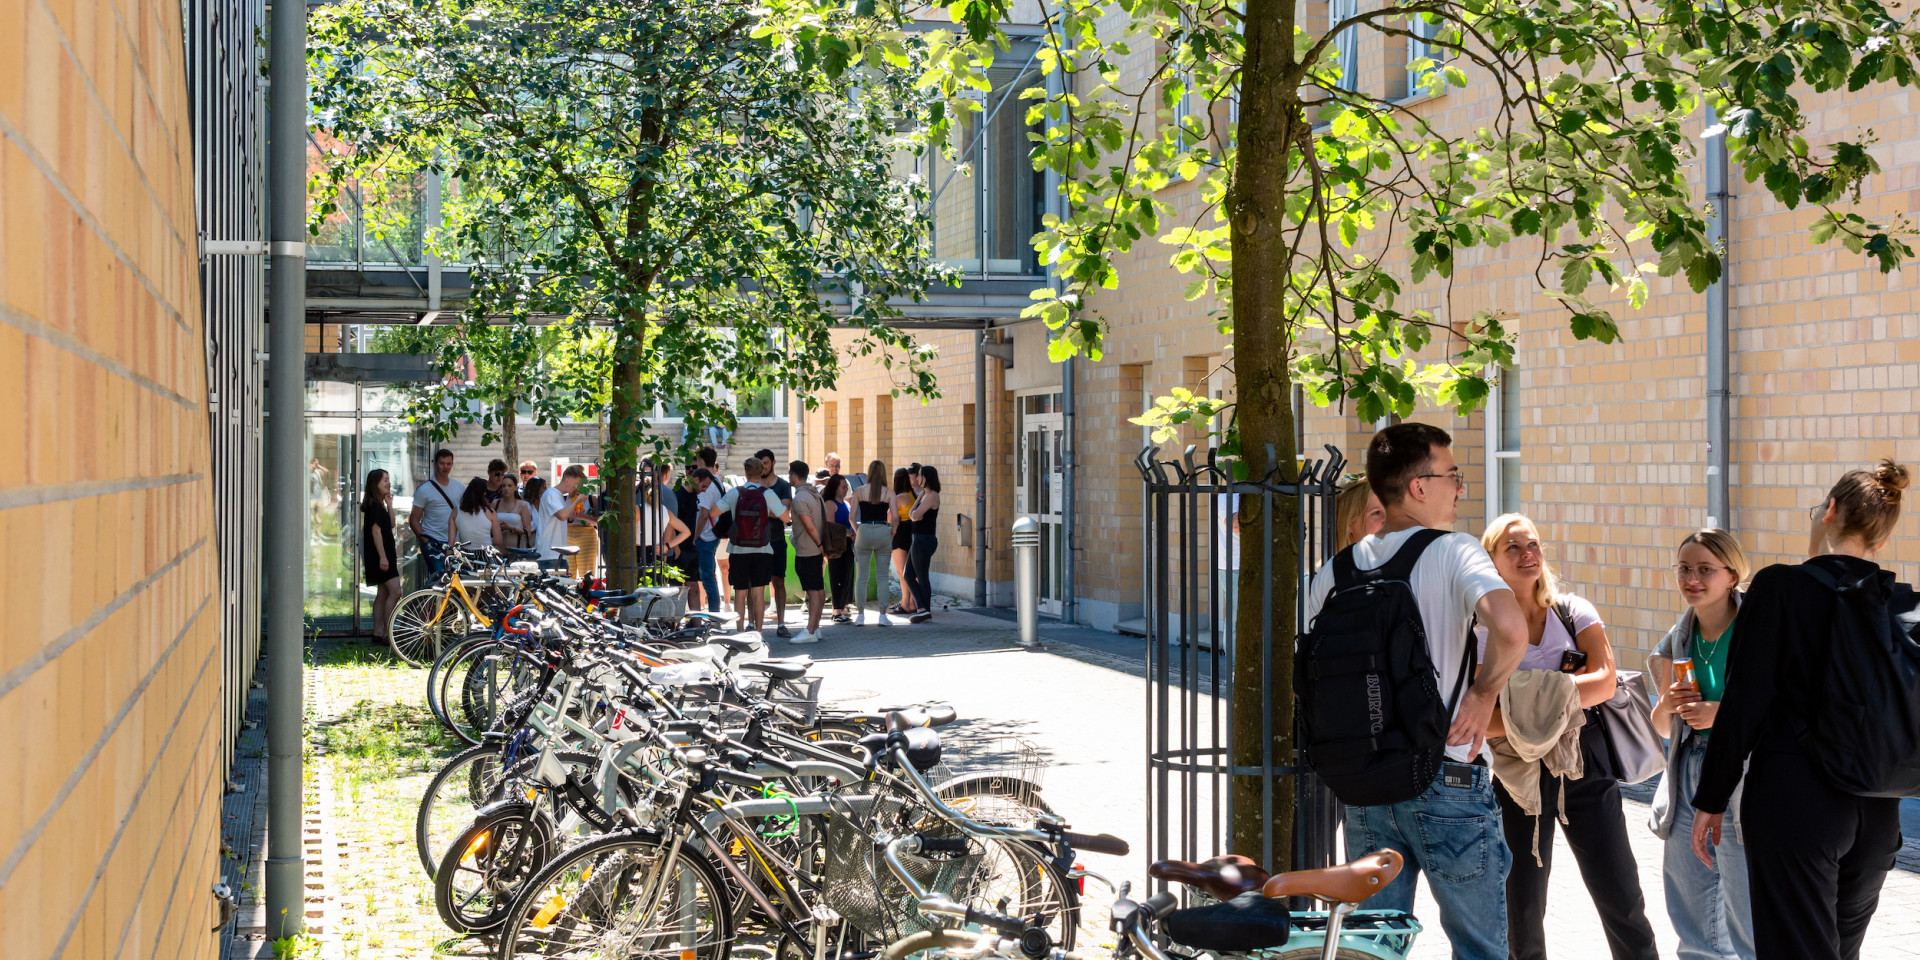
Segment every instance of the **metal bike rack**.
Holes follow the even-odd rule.
[[[1300,560],[1293,623],[1302,623],[1312,573],[1333,555],[1334,499],[1346,458],[1330,445],[1325,460],[1301,460],[1297,482],[1281,483],[1276,472],[1255,481],[1233,481],[1231,464],[1208,451],[1202,462],[1190,446],[1179,461],[1157,459],[1158,447],[1146,447],[1135,460],[1146,490],[1145,546],[1150,558],[1147,622],[1148,856],[1153,860],[1174,858],[1195,861],[1228,851],[1252,857],[1273,870],[1315,868],[1335,863],[1340,805],[1285,745],[1297,742],[1294,730],[1276,731],[1270,718],[1262,722],[1260,763],[1252,766],[1231,764],[1234,711],[1230,696],[1234,642],[1228,599],[1236,588],[1227,571],[1225,527],[1233,495],[1258,499],[1265,517],[1286,497],[1298,507],[1291,545]],[[1258,710],[1268,717],[1275,658],[1294,656],[1294,640],[1283,615],[1276,617],[1270,581],[1256,595],[1239,598],[1239,605],[1256,602],[1265,613],[1258,648],[1264,687]],[[1263,830],[1258,849],[1229,849],[1235,802],[1230,781],[1235,777],[1259,777]],[[1296,802],[1292,823],[1290,864],[1275,864],[1276,777],[1294,777]],[[1274,543],[1247,537],[1243,549],[1262,549],[1267,569],[1273,569]],[[1271,446],[1267,462],[1277,462]]]

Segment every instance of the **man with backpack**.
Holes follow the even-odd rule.
[[[759,457],[750,457],[743,463],[744,483],[724,493],[708,512],[710,521],[730,515],[731,525],[728,531],[730,563],[729,578],[735,597],[735,610],[745,615],[740,625],[745,630],[761,630],[765,609],[766,587],[774,579],[776,555],[772,542],[773,524],[787,512],[786,504],[763,485],[769,477],[769,469]]]
[[[1466,489],[1445,431],[1431,425],[1402,422],[1377,433],[1367,448],[1366,474],[1385,510],[1384,525],[1321,568],[1312,581],[1295,671],[1306,761],[1347,806],[1345,830],[1349,857],[1391,847],[1406,857],[1406,870],[1368,904],[1369,908],[1412,912],[1417,878],[1426,872],[1455,960],[1504,960],[1508,955],[1505,879],[1511,865],[1484,745],[1497,696],[1524,656],[1529,631],[1516,599],[1477,538],[1447,531],[1457,519],[1457,501]],[[1477,664],[1471,629],[1476,620],[1487,627],[1486,662]]]

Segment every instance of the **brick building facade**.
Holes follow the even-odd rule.
[[[1612,302],[1623,337],[1613,346],[1574,339],[1559,305],[1534,289],[1534,249],[1469,250],[1448,290],[1437,279],[1410,289],[1401,303],[1461,318],[1480,308],[1504,311],[1517,338],[1517,361],[1491,403],[1509,422],[1489,444],[1487,410],[1461,416],[1423,404],[1414,416],[1450,429],[1469,480],[1458,528],[1478,535],[1491,510],[1520,510],[1540,521],[1550,557],[1569,586],[1599,605],[1624,662],[1636,667],[1681,607],[1668,568],[1674,543],[1707,521],[1706,303],[1682,283],[1656,279],[1643,310]],[[1730,209],[1728,268],[1732,387],[1731,516],[1719,520],[1738,534],[1757,565],[1795,560],[1806,538],[1806,511],[1842,471],[1882,457],[1920,463],[1920,316],[1900,274],[1883,275],[1864,258],[1805,239],[1813,211],[1784,209],[1760,188],[1735,184]],[[1140,480],[1132,462],[1147,438],[1128,418],[1174,386],[1232,397],[1230,342],[1215,329],[1212,302],[1183,300],[1187,278],[1167,266],[1168,248],[1146,240],[1122,260],[1120,288],[1095,295],[1090,306],[1110,324],[1103,361],[1075,363],[1076,528],[1073,545],[1078,620],[1109,629],[1141,614],[1143,564]],[[924,336],[938,349],[939,400],[894,399],[887,427],[810,429],[797,455],[890,445],[896,459],[956,465],[973,443],[958,430],[973,402],[971,332]],[[1803,94],[1815,138],[1872,127],[1884,172],[1870,179],[1860,208],[1867,217],[1896,217],[1920,199],[1920,118],[1910,112],[1910,92],[1871,86],[1859,93]],[[1016,344],[1014,366],[993,374],[987,402],[990,580],[1005,581],[1019,403],[1061,389],[1062,366],[1045,362],[1043,326],[1013,323],[988,335]],[[1357,82],[1376,96],[1405,95],[1405,41],[1363,33]],[[1346,411],[1311,408],[1304,414],[1303,451],[1330,443],[1359,460],[1372,428]],[[1486,84],[1407,104],[1445,131],[1469,131],[1492,108]],[[826,409],[872,404],[892,388],[883,370],[850,356],[838,388],[817,398]],[[944,516],[935,587],[969,597],[974,553],[950,540]],[[1909,580],[1920,573],[1920,522],[1907,520],[1880,559]],[[974,467],[950,475],[948,503],[971,497]],[[1197,213],[1194,187],[1176,183],[1164,196],[1181,211]],[[1118,63],[1125,84],[1146,76],[1148,55]]]

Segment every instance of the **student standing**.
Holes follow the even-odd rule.
[[[1336,552],[1343,550],[1367,536],[1377,533],[1384,522],[1385,510],[1365,478],[1360,478],[1351,482],[1341,489],[1336,498]]]
[[[496,487],[498,498],[494,508],[499,521],[500,533],[495,542],[495,547],[527,549],[533,545],[533,526],[532,511],[528,503],[521,499],[516,484],[510,479]]]
[[[1455,706],[1440,775],[1416,798],[1391,805],[1348,806],[1345,837],[1350,858],[1391,846],[1406,858],[1406,869],[1368,903],[1369,908],[1413,912],[1415,886],[1425,873],[1439,908],[1440,922],[1458,960],[1507,960],[1508,922],[1505,882],[1511,861],[1487,763],[1486,734],[1497,698],[1527,647],[1526,625],[1512,589],[1502,580],[1483,546],[1470,535],[1450,532],[1427,544],[1408,574],[1440,692],[1461,684],[1473,618],[1491,627],[1485,656]],[[1366,473],[1386,512],[1381,531],[1349,547],[1352,562],[1363,571],[1391,562],[1396,552],[1422,529],[1446,530],[1457,520],[1457,500],[1467,489],[1444,429],[1408,421],[1377,432],[1367,447]],[[1309,625],[1332,591],[1337,563],[1327,563],[1313,577],[1307,611]]]
[[[775,555],[771,542],[771,522],[786,513],[788,507],[764,484],[769,478],[765,461],[751,456],[743,465],[746,482],[722,495],[708,513],[712,520],[724,514],[732,514],[729,547],[731,563],[729,573],[736,610],[743,617],[739,625],[745,630],[759,630],[763,627],[767,584],[772,580]]]
[[[851,508],[848,501],[849,483],[847,476],[836,473],[828,475],[822,488],[822,496],[829,514],[827,522],[836,526],[843,534],[840,553],[827,558],[829,591],[834,621],[840,623],[851,622],[852,591],[854,560],[854,535]],[[830,545],[834,542],[830,536],[826,543]]]
[[[1668,764],[1652,806],[1654,833],[1665,841],[1662,870],[1667,910],[1677,936],[1679,960],[1754,960],[1755,950],[1746,853],[1738,820],[1742,788],[1736,784],[1727,807],[1728,816],[1709,867],[1692,850],[1693,809],[1689,801],[1698,786],[1707,748],[1724,690],[1733,627],[1743,599],[1739,585],[1747,579],[1751,567],[1738,541],[1726,530],[1706,529],[1687,536],[1678,547],[1673,570],[1685,608],[1674,626],[1648,656],[1648,675],[1659,695],[1651,711],[1655,729],[1669,729]],[[1694,680],[1691,684],[1674,679],[1673,662],[1689,659]]]
[[[899,603],[885,610],[886,614],[911,615],[916,612],[915,599],[910,586],[910,555],[913,533],[911,513],[915,498],[915,491],[911,473],[906,467],[894,470],[892,489],[892,510],[889,518],[891,533],[891,550],[893,563],[900,585],[901,598]]]
[[[1506,884],[1510,956],[1514,960],[1543,960],[1547,957],[1546,904],[1556,826],[1560,824],[1600,918],[1613,960],[1657,960],[1657,949],[1645,906],[1604,727],[1588,721],[1578,732],[1583,774],[1576,779],[1553,776],[1544,761],[1537,761],[1538,813],[1530,817],[1502,782],[1494,784],[1505,838],[1514,859]],[[1615,660],[1599,614],[1590,602],[1561,588],[1546,558],[1536,524],[1521,514],[1505,514],[1490,523],[1480,539],[1505,584],[1514,592],[1526,624],[1528,643],[1518,669],[1572,673],[1580,708],[1589,709],[1611,700],[1617,687]]]
[[[790,641],[795,644],[810,644],[820,641],[819,631],[824,601],[825,582],[823,533],[827,518],[823,502],[808,480],[809,468],[805,462],[796,460],[791,463],[789,471],[791,496],[787,517],[793,524],[792,538],[793,564],[805,599],[806,627]]]
[[[691,536],[691,530],[662,503],[661,486],[653,483],[643,483],[639,489],[642,521],[634,524],[637,552],[643,565],[659,561],[667,565],[669,577],[683,577],[683,565],[680,559],[685,543]]]
[[[470,480],[459,501],[459,510],[455,517],[456,536],[455,541],[461,547],[470,550],[481,550],[491,546],[499,539],[501,530],[497,515],[488,502],[491,485],[487,479],[476,477]]]
[[[713,472],[705,466],[692,468],[691,475],[695,486],[696,516],[696,532],[694,544],[696,549],[698,576],[704,594],[707,612],[714,613],[721,612],[722,594],[718,572],[718,551],[721,544],[713,528],[715,516],[711,511],[724,492]]]
[[[1733,790],[1745,780],[1739,814],[1749,869],[1756,955],[1761,960],[1851,960],[1857,958],[1886,876],[1901,846],[1898,798],[1854,796],[1833,785],[1802,734],[1834,708],[1826,688],[1837,638],[1853,639],[1853,633],[1835,630],[1843,618],[1855,617],[1857,600],[1843,598],[1828,583],[1855,584],[1883,600],[1896,594],[1894,577],[1870,559],[1892,536],[1909,476],[1906,468],[1884,460],[1875,469],[1848,471],[1812,511],[1808,562],[1772,565],[1756,574],[1731,636],[1727,677],[1694,797],[1693,847],[1701,861],[1711,865]]]
[[[888,475],[883,461],[876,459],[870,462],[866,475],[870,480],[854,492],[855,531],[853,581],[853,622],[864,623],[864,611],[871,579],[876,596],[878,609],[884,610],[887,605],[888,585],[885,568],[892,547],[893,527],[889,519],[894,495],[886,482]]]
[[[772,540],[774,573],[770,585],[775,609],[776,637],[789,638],[793,635],[783,619],[788,600],[786,574],[789,564],[790,548],[785,523],[777,519],[772,522]],[[755,457],[763,462],[764,476],[772,480],[767,486],[785,507],[790,507],[794,494],[793,484],[778,476],[773,450],[764,448],[756,452]],[[801,477],[799,483],[804,486],[807,478]]]
[[[932,618],[931,583],[931,562],[938,548],[937,528],[941,486],[937,468],[923,465],[913,479],[915,490],[914,504],[908,513],[913,522],[908,570],[912,577],[912,586],[916,610],[909,619],[911,623],[925,623]]]
[[[449,450],[443,448],[436,451],[433,458],[434,477],[416,486],[408,523],[421,547],[421,556],[426,566],[427,580],[436,580],[444,570],[447,545],[457,539],[454,524],[455,504],[463,492],[450,481],[455,455]]]
[[[572,495],[585,478],[585,468],[578,464],[572,464],[566,467],[558,484],[542,492],[539,510],[538,548],[540,552],[540,562],[549,569],[566,570],[568,565],[555,548],[568,545],[569,524],[579,513],[580,500]]]
[[[376,468],[367,475],[360,509],[362,516],[362,550],[364,583],[377,589],[373,607],[373,639],[377,642],[388,643],[388,630],[393,609],[400,597],[400,579],[395,541],[391,483],[388,471]]]

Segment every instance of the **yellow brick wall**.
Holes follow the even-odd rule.
[[[0,592],[10,623],[0,642],[0,776],[0,952],[9,957],[213,956],[223,756],[215,550],[212,535],[204,355],[196,262],[191,145],[178,3],[0,3],[0,406],[0,537],[10,564]]]
[[[1561,305],[1537,294],[1532,273],[1538,249],[1521,244],[1501,252],[1465,251],[1451,286],[1436,280],[1408,289],[1400,304],[1459,320],[1482,308],[1504,311],[1517,338],[1522,444],[1522,507],[1539,521],[1564,580],[1598,604],[1627,665],[1634,666],[1672,623],[1680,605],[1668,572],[1673,544],[1706,520],[1705,305],[1685,284],[1656,278],[1643,310],[1610,301],[1621,323],[1622,342],[1609,346],[1572,338]],[[1882,276],[1862,258],[1805,240],[1813,211],[1782,209],[1758,187],[1741,185],[1732,206],[1730,263],[1733,345],[1733,517],[1725,519],[1760,564],[1794,560],[1805,540],[1805,511],[1843,471],[1884,455],[1920,467],[1920,313],[1899,275]],[[1183,301],[1187,277],[1167,267],[1168,247],[1145,240],[1120,258],[1121,287],[1094,295],[1090,305],[1110,325],[1105,359],[1079,365],[1077,575],[1082,598],[1115,605],[1138,603],[1142,563],[1139,480],[1131,461],[1141,445],[1140,427],[1129,423],[1147,393],[1162,394],[1175,385],[1197,390],[1231,355],[1211,300]],[[1884,217],[1904,213],[1920,201],[1920,122],[1908,93],[1872,86],[1856,94],[1801,92],[1816,136],[1833,137],[1871,125],[1884,172],[1867,181],[1863,213]],[[938,334],[941,398],[926,405],[903,399],[875,422],[889,422],[904,460],[956,455],[962,405],[971,401],[971,357],[966,334]],[[1459,529],[1478,534],[1485,523],[1483,413],[1465,417],[1423,407],[1414,416],[1450,429],[1473,490],[1461,502]],[[1412,106],[1442,130],[1465,134],[1487,121],[1493,104],[1483,77],[1468,70],[1473,85]],[[1318,457],[1325,442],[1341,448],[1359,471],[1372,427],[1343,409],[1307,412],[1305,452]],[[1386,96],[1403,77],[1403,51],[1367,36],[1360,52],[1362,88]],[[1920,521],[1907,519],[1881,559],[1909,581],[1920,574]],[[859,396],[883,391],[887,375],[871,362],[848,359],[842,389]],[[1161,194],[1176,210],[1165,222],[1187,222],[1202,214],[1194,187],[1178,183]],[[1123,85],[1139,83],[1150,68],[1151,50],[1142,43],[1119,61]],[[1009,495],[988,505],[996,530],[1011,518]],[[1019,371],[1020,383],[1059,382],[1057,369]],[[991,429],[1004,436],[1013,423],[996,395]],[[1205,438],[1191,429],[1162,452],[1170,457]],[[1403,249],[1384,251],[1387,263],[1404,263]],[[1038,336],[1030,323],[1015,328],[1015,338]]]

